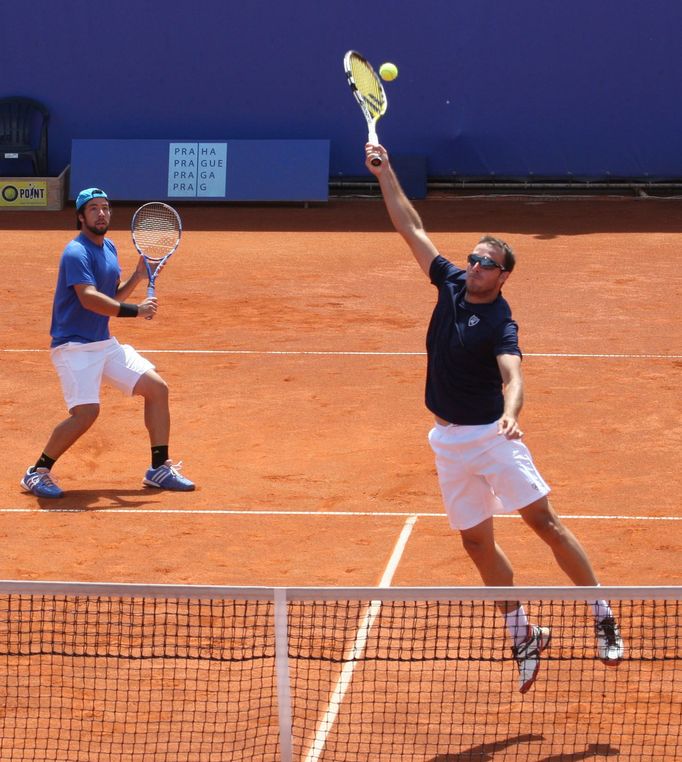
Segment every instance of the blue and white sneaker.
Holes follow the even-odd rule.
[[[195,489],[195,484],[180,473],[182,466],[182,461],[176,464],[172,464],[171,460],[167,460],[161,467],[148,469],[143,480],[143,485],[172,491],[191,491]]]
[[[34,470],[30,466],[19,484],[24,490],[31,493],[37,497],[44,498],[59,498],[63,496],[63,491],[57,485],[55,480],[51,475],[49,470],[45,468],[38,468]]]

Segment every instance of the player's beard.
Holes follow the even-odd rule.
[[[97,236],[104,235],[108,232],[109,228],[109,224],[105,223],[99,226],[92,226],[85,224],[85,226],[92,234]]]

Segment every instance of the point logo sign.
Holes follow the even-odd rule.
[[[48,203],[48,198],[47,183],[43,181],[15,181],[11,182],[0,182],[0,207],[46,207]]]

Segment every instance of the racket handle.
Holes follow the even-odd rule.
[[[155,287],[153,284],[149,284],[148,288],[147,289],[147,297],[154,297],[155,295]],[[147,315],[145,319],[149,320],[153,319],[153,315]]]
[[[379,141],[374,122],[368,121],[368,143],[376,145]],[[375,153],[370,155],[370,163],[376,167],[381,166],[382,162],[379,154]]]

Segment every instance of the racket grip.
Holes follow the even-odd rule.
[[[374,166],[376,167],[381,166],[382,162],[381,158],[377,155],[376,155],[371,158],[370,163]]]
[[[154,297],[155,295],[155,286],[152,284],[150,284],[147,289],[147,297]],[[149,320],[153,319],[153,315],[147,315],[145,319]]]

